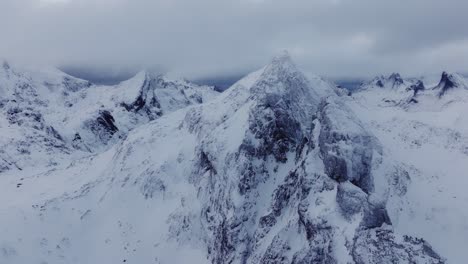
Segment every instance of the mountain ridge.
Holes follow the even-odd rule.
[[[347,105],[347,97],[337,91],[335,86],[318,78],[309,81],[297,68],[288,56],[284,54],[273,59],[270,64],[238,81],[229,89],[210,100],[189,104],[176,98],[191,98],[187,89],[158,77],[153,78],[142,72],[134,81],[141,87],[159,87],[159,92],[168,92],[168,101],[182,102],[184,106],[131,129],[124,137],[103,150],[69,163],[63,162],[37,173],[29,170],[2,172],[2,191],[9,214],[0,220],[4,258],[10,263],[23,263],[37,258],[52,263],[106,262],[166,263],[181,262],[210,263],[369,263],[394,261],[396,255],[400,263],[445,263],[443,259],[423,240],[395,233],[386,206],[388,193],[396,193],[408,186],[395,173],[398,164],[387,158],[385,149]],[[152,97],[144,93],[122,94],[135,104],[118,105],[124,111],[141,111],[148,105],[155,106]],[[119,115],[100,112],[102,119],[97,121],[114,130],[113,125],[120,130]],[[13,199],[23,192],[29,193],[20,200]],[[15,220],[26,229],[19,230],[20,225],[9,226]],[[41,186],[50,186],[45,194]],[[25,245],[32,249],[25,254]]]
[[[4,135],[2,145],[4,149],[1,154],[2,170],[18,168],[45,163],[57,164],[56,158],[62,160],[71,154],[79,157],[104,150],[115,141],[123,137],[134,127],[157,118],[163,114],[194,103],[200,103],[204,100],[208,100],[218,94],[211,87],[194,85],[183,81],[172,81],[164,77],[151,75],[144,72],[127,81],[114,86],[98,86],[84,80],[75,78],[56,69],[50,69],[34,72],[17,69],[4,62],[0,77],[0,106],[2,110],[1,127]]]

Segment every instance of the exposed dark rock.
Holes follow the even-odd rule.
[[[358,264],[387,263],[417,263],[440,264],[445,263],[445,260],[435,253],[432,249],[424,240],[407,237],[402,241],[397,240],[397,239],[391,230],[387,228],[374,228],[376,229],[371,229],[359,231],[356,236],[352,252],[353,259]]]
[[[140,92],[140,94],[137,98],[132,104],[128,105],[124,103],[122,103],[122,106],[128,111],[132,111],[136,112],[143,108],[145,105],[145,99],[144,101],[143,96]]]
[[[395,191],[396,195],[402,196],[406,194],[408,189],[408,186],[411,180],[409,172],[403,167],[395,167],[395,171],[391,174],[390,179],[390,183]]]
[[[273,193],[271,209],[271,213],[265,216],[261,217],[259,222],[260,228],[262,228],[264,233],[260,235],[261,237],[269,231],[276,223],[276,218],[280,216],[283,209],[286,208],[292,196],[298,192],[299,186],[301,179],[300,180],[297,170],[289,173],[285,179],[284,183],[279,186]]]
[[[307,264],[312,263],[335,264],[339,264],[334,256],[332,241],[332,229],[327,227],[327,229],[316,225],[315,230],[315,235],[309,239],[309,247],[298,252],[294,254],[291,264]]]
[[[370,202],[369,203],[365,203],[365,206],[364,217],[362,221],[361,226],[365,228],[373,228],[380,227],[384,224],[386,224],[391,225],[391,221],[389,217],[384,203],[380,202],[376,203]]]
[[[67,91],[73,92],[77,92],[85,88],[88,88],[92,86],[92,83],[88,82],[90,81],[80,80],[75,78],[71,78],[67,76],[65,76],[62,81],[62,83],[64,87]]]
[[[367,194],[363,192],[360,188],[354,185],[349,182],[343,182],[338,185],[337,191],[337,195],[336,199],[339,206],[344,217],[350,219],[354,215],[364,210],[366,206],[367,202]]]
[[[82,138],[81,137],[79,133],[75,133],[74,137],[72,141],[72,147],[76,149],[84,151],[91,152],[90,148],[84,143]]]
[[[7,117],[10,124],[16,124],[20,126],[26,125],[25,126],[33,128],[37,130],[43,130],[45,127],[45,122],[41,113],[36,111],[29,107],[21,107],[16,104],[10,105],[12,106],[7,109]]]
[[[273,155],[277,161],[286,162],[287,160],[286,154],[293,149],[300,141],[302,137],[300,123],[293,118],[287,110],[289,102],[283,100],[280,96],[273,94],[266,96],[262,104],[260,104],[256,110],[251,113],[250,131],[263,143],[255,150],[255,155],[258,157],[265,158],[269,155]]]
[[[131,111],[137,113],[143,112],[151,121],[159,117],[163,114],[162,111],[161,106],[156,97],[154,93],[155,93],[156,86],[158,82],[161,83],[160,79],[155,79],[147,75],[146,75],[138,96],[135,101],[130,104],[122,103],[121,104],[127,111]]]
[[[444,71],[442,74],[441,79],[437,87],[435,88],[439,89],[439,97],[441,97],[449,90],[458,86],[455,81],[454,83],[454,76]]]
[[[422,81],[418,80],[417,83],[410,86],[409,89],[413,91],[413,96],[417,96],[418,92],[426,90],[425,89],[425,87]]]
[[[156,194],[160,194],[164,199],[164,194],[167,188],[166,185],[163,180],[159,179],[158,176],[157,172],[150,172],[146,171],[145,174],[147,175],[141,175],[145,177],[144,183],[142,185],[141,190],[146,199],[148,199],[153,198]]]
[[[392,87],[398,86],[403,84],[404,82],[399,73],[392,73],[388,78],[389,82],[390,80],[392,84]]]
[[[215,174],[217,173],[212,163],[205,152],[201,151],[199,157],[200,160],[199,167],[200,168],[199,173],[203,173],[209,171],[210,171]]]
[[[235,250],[235,245],[236,245],[235,241],[231,241],[233,236],[230,233],[230,229],[227,225],[225,219],[215,230],[214,234],[215,236],[215,240],[213,244],[214,246],[213,250],[216,252],[215,257],[213,260],[213,263],[220,264],[226,263],[230,263],[233,261],[233,257],[231,253]]]
[[[267,264],[287,264],[291,263],[291,261],[288,257],[288,251],[292,249],[291,248],[289,244],[278,236],[276,236],[273,240],[272,242],[267,249],[260,262],[258,263]]]
[[[117,126],[115,125],[115,121],[113,117],[110,112],[106,110],[102,110],[96,119],[85,122],[85,127],[88,127],[91,132],[103,143],[106,144],[118,130]]]
[[[47,129],[46,130],[47,134],[48,134],[59,140],[63,141],[63,140],[62,136],[58,133],[58,131],[53,128],[55,127],[49,126],[45,128]]]
[[[109,111],[105,110],[104,111],[100,111],[100,115],[97,119],[97,122],[101,125],[106,128],[107,131],[109,131],[109,133],[113,134],[118,131],[118,128],[114,125],[115,121],[113,117]]]
[[[324,162],[326,173],[332,178],[339,182],[350,181],[367,193],[373,191],[373,182],[371,172],[371,165],[374,151],[379,151],[380,149],[376,142],[375,138],[366,131],[354,115],[342,105],[338,103],[324,100],[319,107],[319,118],[321,125],[319,140],[320,151]]]

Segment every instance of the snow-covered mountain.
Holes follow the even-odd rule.
[[[437,83],[424,83],[433,78],[413,78],[403,79],[398,73],[394,73],[388,76],[379,76],[367,82],[365,82],[354,92],[356,97],[358,96],[365,97],[367,102],[373,105],[388,106],[393,106],[397,105],[406,109],[414,108],[431,110],[435,107],[441,108],[456,101],[466,102],[467,98],[468,83],[461,74],[451,73],[443,72]]]
[[[21,170],[5,170],[0,173],[1,216],[0,221],[0,262],[13,263],[333,263],[445,263],[445,257],[451,257],[454,262],[462,243],[450,251],[426,232],[432,221],[419,218],[428,202],[417,208],[416,202],[426,186],[432,191],[434,179],[424,173],[415,160],[401,159],[393,144],[373,121],[373,114],[360,101],[320,78],[307,78],[296,67],[288,55],[284,54],[273,59],[270,64],[240,80],[227,90],[215,97],[211,89],[142,74],[116,87],[96,87],[80,80],[71,79],[77,88],[69,92],[65,85],[47,93],[48,104],[34,106],[45,113],[44,117],[66,144],[73,144],[73,134],[79,133],[83,143],[92,152],[80,158],[65,156],[63,161],[52,165],[35,161]],[[94,132],[87,120],[93,120],[104,127],[111,139]],[[68,104],[57,110],[58,102],[70,102],[72,110],[65,110]],[[30,123],[14,123],[21,129],[30,129]],[[460,208],[460,204],[449,204],[447,210]],[[5,95],[14,86],[6,82]],[[425,198],[432,202],[436,198],[430,193]],[[441,206],[453,200],[437,200]],[[32,94],[42,89],[31,85]],[[439,246],[433,249],[425,239]],[[116,140],[121,130],[124,136]],[[408,143],[399,139],[400,145]],[[415,227],[422,220],[422,227]]]
[[[55,69],[36,71],[14,68],[5,61],[0,69],[0,143],[0,172],[13,169],[20,170],[30,166],[54,166],[73,157],[77,158],[105,150],[112,143],[126,136],[131,129],[155,119],[162,115],[193,104],[198,104],[210,99],[219,94],[211,87],[194,85],[183,81],[173,81],[161,76],[155,76],[143,71],[131,79],[115,86],[97,86],[86,81],[75,78]]]
[[[403,87],[405,87],[409,85],[410,84],[407,80],[403,80],[399,73],[393,73],[388,76],[383,76],[383,75],[375,77],[375,78],[368,82],[366,82],[361,85],[361,89],[372,89],[376,87],[379,88],[386,89],[399,90]]]
[[[386,148],[387,156],[403,165],[408,184],[404,196],[390,195],[387,208],[395,230],[408,234],[425,238],[442,255],[447,258],[448,263],[466,263],[467,256],[465,249],[468,244],[468,195],[465,189],[467,184],[468,158],[468,89],[467,81],[460,75],[443,72],[438,83],[425,85],[419,80],[405,80],[408,84],[400,90],[385,89],[369,86],[355,93],[346,100],[348,104]],[[402,91],[410,90],[405,98]],[[386,102],[390,98],[396,98],[391,102]]]

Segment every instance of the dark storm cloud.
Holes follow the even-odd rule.
[[[418,74],[441,71],[445,69],[464,72],[468,70],[468,25],[466,13],[468,1],[456,0],[398,0],[394,1],[372,0],[240,0],[236,1],[220,0],[66,0],[1,0],[0,5],[1,36],[0,41],[0,57],[30,63],[44,63],[67,67],[104,69],[115,72],[131,69],[148,68],[168,71],[174,74],[195,78],[218,75],[234,75],[254,69],[267,62],[271,56],[284,49],[289,51],[300,66],[309,72],[330,76],[367,76],[390,71],[401,71],[407,74]]]

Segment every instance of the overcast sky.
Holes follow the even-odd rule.
[[[382,73],[397,71],[407,75],[415,75],[438,72],[444,70],[468,72],[468,1],[464,0],[241,0],[234,1],[222,0],[0,0],[0,57],[13,61],[89,69],[104,69],[117,72],[130,71],[146,68],[162,70],[189,78],[199,78],[224,75],[235,75],[260,67],[279,51],[286,49],[301,68],[308,72],[331,77],[366,77]]]

